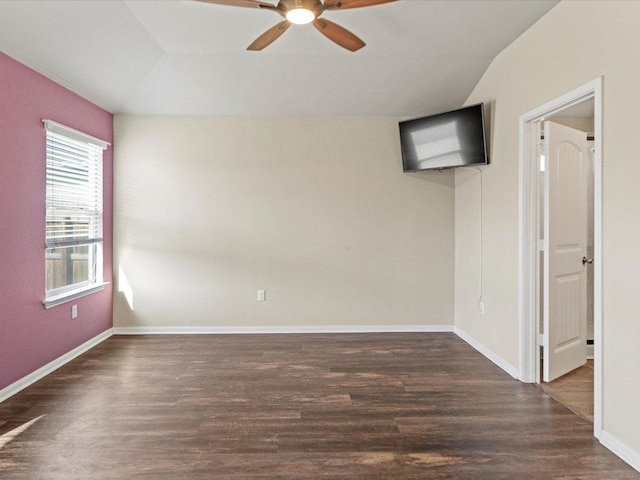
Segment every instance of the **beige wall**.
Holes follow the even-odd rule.
[[[122,293],[115,294],[114,326],[296,327],[353,326],[453,325],[453,173],[402,174],[396,118],[353,118],[171,117],[117,116],[115,120],[115,274],[122,268],[133,292],[133,311],[128,306]],[[256,302],[257,289],[266,289],[266,302]]]
[[[601,75],[604,77],[603,191],[604,347],[604,430],[640,455],[640,298],[640,270],[636,258],[640,243],[640,162],[638,158],[638,133],[640,129],[640,41],[640,2],[604,1],[563,1],[496,58],[470,96],[466,103],[495,102],[492,134],[492,164],[484,171],[484,297],[486,312],[483,317],[476,311],[479,251],[476,247],[478,208],[477,201],[477,173],[467,170],[456,171],[456,214],[455,324],[514,366],[518,363],[518,120],[520,115]]]
[[[562,117],[560,116],[556,117],[554,116],[549,119],[556,123],[588,133],[592,134],[594,131],[594,118],[574,117]]]

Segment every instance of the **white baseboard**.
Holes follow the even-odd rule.
[[[424,333],[441,333],[454,331],[453,325],[403,325],[393,326],[385,325],[351,326],[328,325],[330,326],[281,326],[223,327],[206,326],[194,327],[114,327],[113,335],[166,335],[189,334],[285,334],[308,333]]]
[[[332,325],[326,326],[233,327],[115,327],[102,333],[5,388],[0,391],[0,403],[82,354],[113,335],[173,335],[180,334],[184,335],[203,334],[284,334],[309,333],[454,333],[514,378],[518,378],[518,370],[493,352],[478,342],[459,328],[452,325],[403,325],[391,326],[387,325],[345,326]]]
[[[70,351],[52,361],[28,375],[0,390],[0,403],[36,382],[97,345],[113,335],[112,329],[110,328]]]
[[[601,444],[607,448],[627,463],[633,468],[639,472],[640,472],[640,453],[631,449],[617,438],[604,430],[602,430],[599,439]]]
[[[471,346],[503,370],[514,378],[519,378],[519,372],[517,368],[513,366],[501,357],[480,343],[458,327],[454,327],[454,333]]]

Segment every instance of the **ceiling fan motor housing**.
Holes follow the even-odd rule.
[[[315,16],[317,17],[322,13],[323,9],[323,3],[319,0],[280,0],[277,6],[279,10],[284,10],[284,12],[295,9],[302,8],[314,12]]]

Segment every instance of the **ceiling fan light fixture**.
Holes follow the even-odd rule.
[[[295,8],[290,10],[286,14],[286,19],[290,22],[294,24],[300,25],[307,24],[313,22],[316,18],[316,14],[312,11],[308,9],[304,8]]]

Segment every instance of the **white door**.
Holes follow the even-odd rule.
[[[544,259],[544,337],[543,346],[544,364],[543,381],[549,382],[585,364],[587,357],[586,333],[587,297],[587,266],[582,262],[587,254],[587,194],[586,190],[588,153],[586,133],[548,121],[544,125],[546,164],[544,175],[545,201],[544,210],[544,229],[546,244]]]

